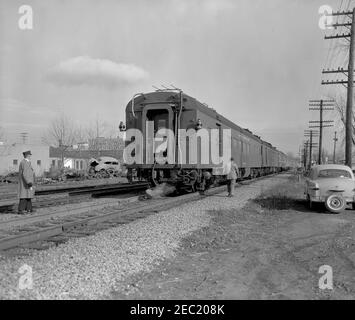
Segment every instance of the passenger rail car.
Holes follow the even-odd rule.
[[[129,144],[135,143],[136,149],[129,151],[129,156],[135,160],[126,163],[129,181],[135,178],[148,180],[155,183],[167,181],[176,185],[180,188],[190,190],[204,190],[211,182],[224,178],[226,173],[224,166],[212,160],[217,156],[212,153],[215,149],[219,157],[223,157],[228,146],[225,142],[228,132],[225,137],[225,129],[230,129],[230,146],[231,154],[239,168],[239,177],[244,178],[252,178],[288,169],[288,161],[287,156],[268,143],[248,130],[240,127],[218,113],[213,109],[180,91],[166,90],[159,90],[151,93],[137,94],[126,106],[126,124],[120,122],[120,131],[126,131],[126,151]],[[168,129],[174,136],[166,135],[161,141],[167,142],[173,139],[171,153],[167,156],[168,150],[167,146],[163,152],[167,160],[162,162],[157,160],[157,148],[159,144],[154,138],[158,133],[160,129]],[[212,131],[215,131],[214,137],[218,136],[217,145],[212,146]],[[189,135],[195,131],[197,138],[197,145]],[[141,135],[132,137],[131,129],[141,132]],[[209,142],[203,129],[207,129],[209,133]],[[188,134],[182,137],[184,130]],[[206,140],[208,144],[206,149]],[[197,156],[192,154],[196,152]]]

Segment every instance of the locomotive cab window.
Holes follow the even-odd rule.
[[[169,128],[168,124],[169,122],[169,115],[168,110],[164,109],[152,109],[147,111],[147,120],[149,121],[153,121],[154,125],[154,135],[160,129],[165,128]]]

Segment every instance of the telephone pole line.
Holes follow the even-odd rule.
[[[318,160],[318,164],[322,164],[322,146],[323,132],[323,128],[328,127],[332,127],[333,120],[323,120],[323,111],[330,110],[334,110],[333,105],[334,100],[326,100],[320,99],[322,100],[310,100],[309,103],[309,110],[316,110],[320,112],[320,120],[318,121],[309,121],[310,125],[309,127],[312,128],[319,128],[319,147]]]
[[[352,127],[353,93],[354,73],[354,53],[355,31],[355,7],[353,10],[353,14],[351,28],[350,48],[349,51],[348,84],[347,95],[346,118],[346,159],[346,165],[352,168]]]
[[[335,164],[335,160],[336,148],[336,144],[338,140],[337,136],[337,132],[335,130],[334,135],[334,139],[333,137],[334,142],[333,157],[333,164]]]
[[[28,133],[27,132],[23,132],[21,133],[20,134],[20,135],[22,139],[22,143],[25,144],[26,144],[27,139],[28,137]]]
[[[308,150],[309,141],[307,140],[304,144],[303,160],[303,164],[305,169],[307,169],[307,162],[308,154],[307,156]]]
[[[335,84],[341,84],[345,86],[347,83],[347,95],[345,133],[345,165],[352,167],[352,120],[353,98],[354,70],[354,55],[355,33],[355,6],[352,11],[344,12],[335,12],[330,15],[333,16],[347,16],[351,18],[351,22],[333,24],[329,25],[335,27],[341,26],[350,27],[350,33],[344,34],[338,34],[330,36],[325,36],[325,39],[331,39],[344,38],[350,41],[349,56],[348,70],[338,68],[338,70],[323,70],[322,74],[333,73],[344,73],[347,77],[347,81],[343,80],[329,81],[322,81],[322,85]]]
[[[313,143],[313,138],[317,136],[318,135],[318,131],[312,130],[305,130],[304,136],[309,137],[309,169],[311,168],[312,164],[312,150],[314,146],[315,148],[317,144],[315,143]]]

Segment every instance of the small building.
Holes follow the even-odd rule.
[[[32,155],[31,159],[31,163],[34,170],[36,176],[43,176],[44,172],[49,170],[50,166],[49,151],[49,147],[44,145],[39,145],[21,144],[16,143],[12,144],[0,144],[0,175],[6,175],[13,172],[18,172],[20,163],[23,158],[23,151],[31,150]]]
[[[105,156],[112,157],[117,159],[122,163],[123,154],[123,150],[88,150],[76,149],[70,148],[72,149],[65,150],[63,154],[64,162],[64,167],[81,171],[83,170],[86,171],[89,165],[89,160],[93,158],[97,158]],[[50,167],[60,168],[62,159],[62,152],[60,148],[50,147]]]

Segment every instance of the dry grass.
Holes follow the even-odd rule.
[[[287,182],[270,189],[263,192],[253,201],[262,207],[271,210],[281,210],[294,209],[300,207],[304,207],[304,198],[303,191],[304,189],[303,182],[299,180],[297,175],[293,175],[289,177]]]

